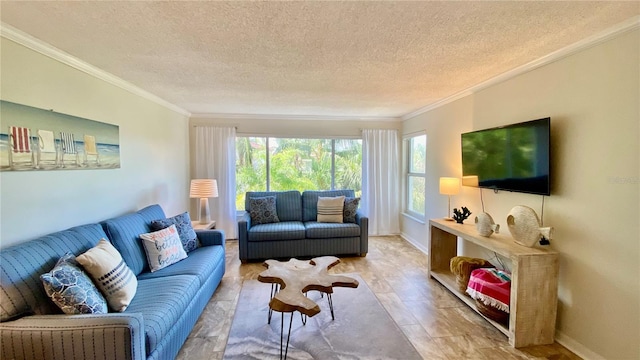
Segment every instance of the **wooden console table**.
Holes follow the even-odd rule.
[[[450,258],[457,256],[457,237],[503,256],[511,261],[512,280],[510,298],[510,317],[508,327],[485,317],[493,325],[508,337],[510,345],[516,348],[533,345],[550,344],[554,342],[557,308],[558,268],[558,252],[538,247],[531,248],[517,244],[508,233],[493,234],[489,237],[480,236],[477,232],[474,224],[458,224],[454,222],[437,219],[430,220],[429,255],[429,274],[464,302],[477,312],[474,300],[458,290],[455,276],[450,270]]]

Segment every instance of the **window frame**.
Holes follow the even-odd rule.
[[[426,175],[427,163],[427,134],[423,131],[413,133],[404,135],[403,140],[404,150],[404,195],[404,213],[410,217],[422,223],[426,222],[426,193],[427,179]],[[411,200],[411,195],[412,195],[410,186],[412,178],[422,178],[424,182],[424,204],[423,213],[418,213],[410,208]],[[424,136],[425,140],[424,172],[420,172],[412,171],[413,157],[413,153],[412,140]]]
[[[303,136],[291,136],[255,134],[237,134],[236,138],[265,138],[265,160],[266,184],[265,188],[267,192],[272,191],[271,176],[271,159],[270,144],[273,139],[303,139],[326,140],[330,141],[331,161],[331,168],[330,172],[331,180],[330,189],[326,190],[336,190],[336,184],[337,165],[336,158],[336,142],[340,140],[347,140],[360,141],[361,152],[362,150],[362,139],[358,137],[325,137]],[[362,184],[362,172],[361,174],[360,187]],[[238,209],[238,214],[245,211]],[[362,169],[362,163],[360,163],[360,169]]]

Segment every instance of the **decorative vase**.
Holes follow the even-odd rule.
[[[548,240],[552,239],[553,227],[542,227],[539,219],[534,210],[526,206],[515,206],[509,213],[507,217],[507,225],[510,232],[516,242],[525,246],[532,247],[544,237]]]
[[[481,213],[475,217],[475,223],[477,232],[482,236],[488,237],[494,233],[499,233],[500,225],[495,223],[491,216],[487,213]]]

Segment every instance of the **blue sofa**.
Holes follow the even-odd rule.
[[[225,270],[225,238],[223,232],[216,230],[197,230],[196,234],[202,246],[188,254],[186,259],[153,273],[149,272],[146,257],[138,234],[150,232],[150,221],[166,218],[160,205],[152,205],[139,211],[107,220],[101,223],[83,225],[48,235],[0,250],[0,359],[174,359],[221,280]],[[68,251],[78,255],[95,246],[101,238],[108,239],[118,250],[126,263],[137,276],[138,286],[135,296],[125,312],[96,315],[64,315],[47,296],[39,276],[51,270],[59,258]]]
[[[307,257],[330,255],[353,255],[366,256],[368,249],[368,218],[358,211],[356,215],[356,223],[317,223],[317,207],[318,197],[330,197],[339,196],[354,197],[354,190],[334,190],[330,191],[304,191],[302,194],[298,191],[268,192],[246,192],[245,205],[246,212],[238,223],[239,229],[239,257],[242,262],[265,259],[276,258]],[[276,211],[280,222],[266,224],[252,225],[249,213],[250,209],[250,197],[276,196]]]

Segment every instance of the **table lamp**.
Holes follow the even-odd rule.
[[[213,198],[218,197],[218,192],[217,181],[214,179],[192,179],[190,186],[190,198],[200,198],[200,203],[199,224],[207,224],[211,222],[209,203],[209,198]]]
[[[450,221],[454,220],[450,217],[451,213],[450,202],[451,195],[455,195],[459,193],[460,187],[460,179],[451,177],[441,177],[439,181],[439,192],[444,195],[448,195],[448,208],[447,217],[443,218]]]
[[[479,187],[479,179],[477,175],[470,175],[468,176],[463,176],[462,179],[462,185],[465,186],[475,187]]]

